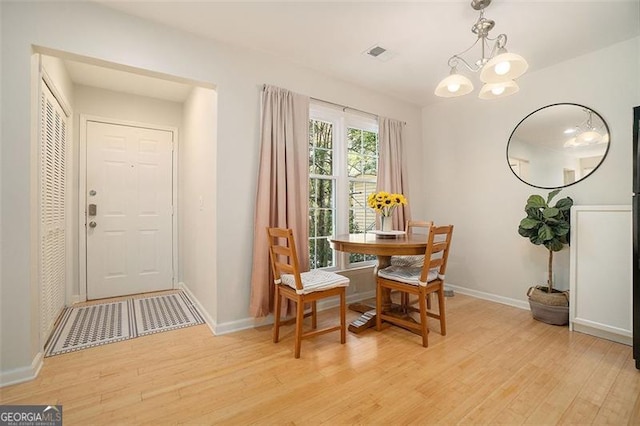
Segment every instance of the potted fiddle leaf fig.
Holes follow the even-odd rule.
[[[574,201],[569,197],[561,198],[551,207],[551,202],[561,189],[557,189],[549,193],[546,200],[541,195],[531,195],[528,199],[525,207],[526,217],[521,220],[518,229],[520,235],[527,238],[535,245],[543,245],[548,251],[548,278],[546,286],[532,286],[527,293],[532,314],[535,319],[554,325],[564,325],[568,323],[569,317],[569,300],[568,291],[560,291],[553,288],[553,253],[561,250],[569,243],[570,221],[570,210]]]

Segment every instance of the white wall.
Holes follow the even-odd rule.
[[[202,88],[194,88],[184,105],[183,126],[181,133],[179,151],[179,231],[180,245],[179,278],[200,303],[209,317],[209,321],[216,323],[218,298],[217,291],[221,291],[224,300],[224,285],[218,286],[216,281],[217,261],[216,203],[222,202],[228,209],[236,208],[216,199],[217,187],[216,175],[217,127],[217,96],[215,91]]]
[[[183,107],[181,103],[112,91],[89,86],[75,85],[75,110],[76,118],[82,114],[128,121],[159,125],[179,128],[182,124]]]
[[[234,48],[120,13],[93,3],[67,2],[1,2],[2,72],[2,149],[1,153],[2,263],[12,268],[2,268],[2,343],[1,370],[5,371],[28,367],[39,349],[30,343],[35,329],[31,325],[35,318],[30,290],[34,286],[32,266],[36,259],[29,214],[32,204],[31,118],[29,69],[32,45],[40,46],[199,81],[215,84],[218,90],[218,128],[217,132],[215,214],[217,233],[216,261],[218,268],[214,280],[218,287],[216,320],[217,324],[244,321],[248,315],[254,206],[259,146],[259,100],[262,83],[274,84],[304,94],[405,121],[407,150],[411,191],[408,195],[414,210],[425,210],[420,168],[422,156],[420,108],[340,81],[297,65],[282,63],[265,54]]]
[[[473,96],[447,100],[423,109],[423,135],[425,150],[424,160],[428,171],[424,183],[429,199],[424,216],[439,223],[451,223],[455,226],[447,277],[448,283],[522,303],[526,300],[525,292],[529,286],[546,282],[547,251],[542,247],[533,245],[517,233],[518,222],[524,217],[524,206],[530,193],[546,195],[548,191],[527,186],[512,175],[506,160],[505,151],[510,133],[524,116],[545,105],[562,102],[571,102],[585,105],[600,113],[607,122],[611,132],[611,147],[601,167],[583,181],[564,189],[559,196],[571,196],[576,204],[630,204],[632,172],[632,107],[640,104],[640,69],[638,59],[640,52],[640,38],[636,38],[587,55],[572,59],[554,66],[524,75],[519,81],[521,91],[515,95],[500,100],[482,101]],[[555,270],[556,282],[561,288],[568,288],[568,248],[556,254]]]

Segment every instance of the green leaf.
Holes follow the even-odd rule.
[[[539,228],[538,232],[538,236],[541,240],[546,241],[548,241],[555,237],[554,236],[552,229],[548,225],[544,224]]]
[[[543,220],[542,212],[541,212],[539,208],[535,208],[533,207],[531,208],[526,208],[525,210],[527,214],[528,218],[532,219]]]
[[[537,236],[537,230],[535,229],[525,229],[521,227],[519,227],[518,230],[519,235],[523,236],[524,237],[529,238],[533,236]]]
[[[554,234],[558,236],[563,236],[568,234],[570,230],[570,226],[568,222],[563,221],[558,223],[552,227]]]
[[[530,237],[530,241],[534,244],[536,245],[540,245],[544,243],[544,240],[540,239],[538,235],[534,235]]]
[[[558,201],[555,206],[557,208],[560,210],[565,211],[569,210],[572,206],[573,204],[573,200],[569,197],[565,197],[565,198],[558,200]]]
[[[547,203],[550,203],[553,198],[561,191],[561,189],[557,189],[553,191],[552,191],[548,194],[547,201]]]
[[[522,219],[519,226],[522,228],[527,229],[532,229],[539,225],[541,223],[539,220],[535,219],[527,218],[523,218],[525,219]]]
[[[560,212],[559,209],[555,208],[551,207],[553,208],[545,208],[542,213],[545,218],[553,218],[557,216]]]
[[[525,210],[531,208],[546,208],[547,206],[546,201],[545,203],[544,198],[539,195],[532,195],[528,198]]]
[[[555,238],[548,241],[545,243],[545,247],[552,251],[561,251],[564,245],[561,241]]]

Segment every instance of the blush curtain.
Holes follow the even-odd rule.
[[[408,195],[408,183],[406,162],[403,150],[403,137],[404,123],[400,121],[384,117],[379,117],[379,156],[377,186],[377,191],[386,191],[392,193],[400,193],[406,196]],[[394,230],[404,230],[406,221],[411,219],[410,210],[410,199],[407,205],[396,208],[392,217]]]
[[[269,251],[266,228],[271,227],[292,228],[295,238],[297,252],[302,272],[309,269],[308,239],[308,183],[309,97],[272,86],[265,86],[262,97],[261,122],[261,147],[254,224],[254,237],[251,288],[250,313],[253,317],[264,317],[273,311],[274,285],[269,256]]]

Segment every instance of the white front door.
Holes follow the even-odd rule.
[[[88,121],[86,140],[86,238],[87,260],[87,299],[93,299],[169,289],[173,288],[172,253],[172,217],[173,213],[172,178],[173,133],[169,131],[92,121]]]

